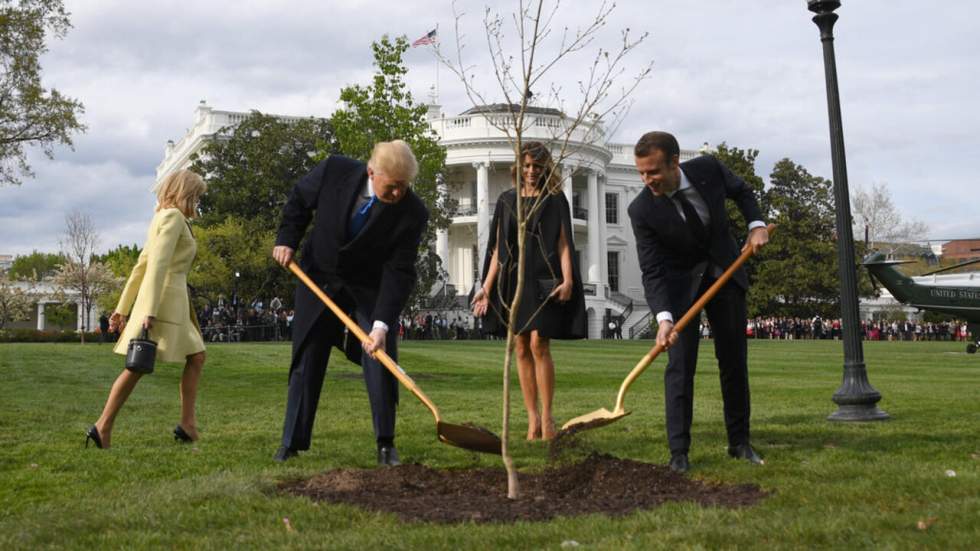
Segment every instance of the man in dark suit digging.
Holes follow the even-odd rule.
[[[678,140],[666,132],[649,132],[641,137],[634,150],[637,169],[646,187],[631,203],[628,210],[635,236],[646,300],[658,323],[657,342],[668,347],[669,359],[664,378],[667,434],[671,454],[670,467],[681,474],[689,470],[690,430],[693,412],[693,386],[699,340],[697,323],[693,323],[677,334],[673,325],[738,256],[739,250],[730,232],[724,200],[732,199],[749,223],[748,247],[758,249],[768,241],[768,233],[752,189],[714,157],[704,155],[680,164]],[[740,268],[705,309],[714,332],[715,353],[719,366],[729,455],[758,464],[764,462],[751,446],[749,430],[750,402],[747,366],[746,323],[746,293],[748,281],[744,270]]]
[[[293,348],[284,425],[281,446],[273,459],[283,462],[310,448],[313,424],[332,346],[343,349],[350,360],[362,366],[372,413],[379,465],[399,465],[399,458],[394,443],[398,382],[371,354],[382,349],[397,361],[397,322],[416,283],[415,263],[419,244],[428,219],[428,211],[410,186],[417,172],[416,158],[404,140],[377,143],[367,164],[335,154],[322,162],[294,186],[284,207],[273,256],[280,265],[288,266],[311,220],[315,223],[299,254],[299,266],[370,335],[371,343],[360,345],[352,334],[346,338],[342,322],[303,284],[297,285],[292,333]]]

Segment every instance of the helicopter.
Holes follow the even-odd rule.
[[[980,344],[980,272],[939,275],[937,274],[980,262],[980,260],[972,260],[937,270],[918,276],[910,277],[898,271],[894,266],[913,262],[906,260],[890,260],[881,252],[876,251],[869,254],[862,262],[873,278],[886,288],[896,300],[920,309],[952,315],[967,322],[973,341],[967,345],[966,352],[970,354],[976,353]]]

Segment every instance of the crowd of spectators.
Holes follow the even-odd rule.
[[[864,340],[911,341],[965,341],[969,339],[968,325],[961,321],[925,322],[886,320],[871,321],[861,320],[861,335]],[[760,317],[749,319],[746,332],[749,338],[794,340],[807,339],[841,339],[841,319],[824,320],[819,315],[810,319],[802,318]],[[710,329],[702,325],[702,336],[710,337]]]
[[[413,317],[402,317],[400,321],[399,334],[401,338],[411,340],[461,340],[493,338],[482,330],[482,324],[468,312],[454,311],[418,314]]]
[[[221,298],[213,308],[209,303],[197,314],[204,339],[208,342],[278,341],[290,340],[294,310],[285,308],[280,298],[276,297],[266,307],[261,299],[254,300],[246,306],[242,305],[237,307]]]
[[[237,307],[221,298],[215,306],[208,305],[197,314],[205,340],[211,342],[290,341],[294,311],[277,298],[272,298],[267,307],[260,298]],[[477,340],[497,338],[482,331],[480,320],[463,310],[447,310],[402,317],[398,329],[400,338],[408,340]],[[861,335],[864,340],[909,341],[970,341],[967,323],[960,321],[930,322],[900,321],[861,321]],[[784,317],[756,317],[748,320],[746,332],[749,338],[779,340],[841,339],[841,319],[826,319],[816,316],[812,318]],[[612,320],[603,331],[603,338],[623,338],[621,325]],[[703,316],[700,327],[702,338],[711,338],[711,328]]]

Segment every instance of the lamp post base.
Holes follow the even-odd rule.
[[[881,400],[881,394],[868,383],[866,370],[863,364],[845,366],[843,383],[831,399],[839,406],[839,410],[828,416],[828,420],[832,421],[853,422],[876,421],[886,420],[891,417],[875,405]]]
[[[828,421],[849,422],[856,422],[879,421],[888,420],[891,416],[873,404],[867,405],[841,405],[838,410],[827,417]]]

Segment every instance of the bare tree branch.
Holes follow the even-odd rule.
[[[484,121],[508,139],[514,153],[514,165],[520,166],[520,155],[527,131],[531,129],[547,134],[554,164],[549,170],[558,172],[565,161],[606,138],[609,122],[618,127],[630,106],[629,97],[650,74],[653,61],[646,64],[624,85],[618,84],[626,72],[625,60],[647,37],[646,32],[633,39],[628,28],[622,32],[619,46],[611,51],[599,47],[589,64],[583,79],[578,82],[576,108],[568,110],[561,86],[543,84],[562,62],[591,46],[607,23],[615,4],[609,0],[603,0],[587,24],[573,32],[566,27],[562,29],[556,49],[545,55],[544,43],[553,37],[556,17],[561,7],[560,1],[554,1],[547,10],[544,0],[518,0],[516,10],[510,17],[518,43],[516,55],[508,55],[503,18],[488,8],[484,11],[483,24],[490,68],[482,72],[492,74],[504,103],[503,113],[483,112]],[[502,457],[508,474],[508,497],[517,498],[519,492],[513,460],[509,453],[510,415],[510,368],[517,335],[527,327],[517,327],[521,297],[525,286],[524,269],[528,252],[527,237],[529,223],[544,205],[547,194],[525,197],[519,192],[523,186],[523,171],[517,170],[515,216],[517,227],[515,256],[508,242],[508,258],[517,258],[497,275],[503,280],[517,279],[509,305],[500,284],[496,288],[500,309],[495,304],[492,313],[507,324],[507,341],[504,361]],[[463,15],[453,2],[457,43],[455,56],[451,61],[437,49],[436,56],[460,81],[467,97],[474,107],[485,107],[491,104],[476,82],[477,66],[465,64],[463,54],[465,46],[461,23]],[[559,107],[558,115],[550,115],[528,107],[538,87],[549,91],[536,96]],[[559,174],[569,187],[575,171]],[[578,155],[577,163],[588,162],[585,155]],[[543,250],[545,245],[539,240],[537,247]],[[545,174],[549,182],[555,173]],[[531,319],[540,313],[539,307]]]
[[[928,233],[928,226],[924,223],[914,219],[906,220],[893,203],[887,183],[872,183],[869,190],[859,185],[851,195],[855,229],[860,236],[867,229],[870,244],[876,248],[897,243],[914,241]]]
[[[77,294],[79,310],[82,314],[82,343],[86,342],[84,335],[89,329],[88,323],[92,307],[99,296],[114,290],[120,283],[106,266],[93,260],[100,238],[92,219],[79,211],[72,211],[65,216],[65,229],[61,242],[62,253],[66,260],[59,267],[54,279],[61,293]]]

